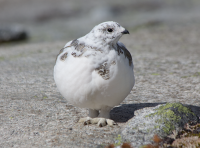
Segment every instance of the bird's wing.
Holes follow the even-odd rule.
[[[66,48],[67,49],[69,50],[70,48],[71,54],[71,55],[75,57],[79,57],[83,55],[83,53],[84,53],[89,49],[84,43],[80,43],[79,40],[75,39],[76,40],[73,40],[69,42],[62,48],[57,56],[56,60],[57,62],[57,57],[58,59],[59,55],[61,60],[65,60],[67,56],[68,52],[66,52]]]
[[[120,42],[117,42],[117,48],[118,54],[124,54],[124,56],[129,60],[129,64],[131,67],[132,63],[132,57],[130,53],[126,48],[124,44]]]

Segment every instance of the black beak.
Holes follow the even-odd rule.
[[[120,33],[124,34],[129,34],[129,31],[125,29],[123,32]]]

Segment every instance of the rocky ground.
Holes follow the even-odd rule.
[[[198,118],[200,114],[200,85],[200,44],[199,40],[200,36],[199,24],[200,20],[196,12],[200,9],[193,9],[194,11],[189,10],[182,14],[176,13],[172,14],[170,10],[164,13],[165,9],[154,11],[149,16],[147,12],[139,15],[135,15],[136,20],[138,19],[139,25],[127,25],[135,20],[131,20],[131,14],[127,13],[126,18],[121,18],[117,21],[123,26],[128,26],[130,35],[124,36],[121,40],[127,47],[132,54],[135,67],[135,73],[136,83],[129,96],[118,106],[111,111],[111,117],[119,124],[113,127],[106,126],[101,128],[94,125],[89,125],[85,126],[77,122],[79,118],[87,116],[87,110],[74,107],[63,99],[56,88],[53,78],[53,70],[56,56],[61,48],[65,45],[66,41],[58,40],[62,34],[55,40],[56,36],[48,38],[50,34],[54,34],[53,30],[59,29],[64,25],[49,25],[50,27],[41,26],[31,27],[30,32],[38,31],[30,38],[33,42],[5,44],[0,46],[0,129],[0,147],[97,147],[103,147],[109,144],[118,142],[118,136],[121,131],[126,125],[127,121],[134,116],[134,111],[147,107],[153,107],[165,102],[179,102],[189,105],[197,110]],[[70,32],[66,37],[66,40],[77,38],[87,33],[89,30],[85,29],[77,34],[70,36]],[[39,33],[44,29],[49,30],[47,38]],[[173,19],[166,17],[162,14],[172,15]],[[145,18],[149,18],[149,21],[139,21]],[[86,25],[82,25],[80,28],[88,27],[88,21]],[[69,24],[74,22],[79,22],[74,18]],[[73,27],[71,35],[76,31]],[[38,41],[37,37],[46,41]],[[75,23],[75,27],[80,24]],[[90,22],[93,25],[95,21]]]
[[[110,128],[108,126],[101,128],[94,125],[85,126],[77,122],[79,118],[87,116],[87,110],[74,107],[66,102],[59,93],[56,88],[53,78],[53,68],[55,61],[55,57],[64,44],[64,42],[59,42],[9,46],[5,45],[1,47],[0,60],[1,69],[0,74],[1,91],[0,92],[0,118],[1,116],[0,124],[1,134],[0,142],[2,147],[24,147],[28,146],[37,147],[50,147],[54,146],[79,147],[95,147],[111,143],[115,143],[116,138],[122,127],[126,126],[126,122],[134,116],[134,111],[146,107],[152,107],[164,102],[179,102],[198,107],[200,106],[200,58],[199,41],[200,33],[198,24],[194,25],[170,26],[163,25],[155,27],[145,27],[131,32],[131,36],[124,36],[121,40],[131,52],[135,66],[135,72],[136,82],[135,86],[129,95],[120,106],[114,108],[111,112],[111,116],[119,125]]]

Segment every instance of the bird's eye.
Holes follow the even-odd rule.
[[[112,32],[114,30],[112,28],[108,28],[107,30],[108,32]]]

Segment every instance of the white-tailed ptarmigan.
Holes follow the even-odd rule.
[[[125,34],[129,34],[129,32],[119,24],[110,20],[109,22],[104,22],[94,27],[89,33],[82,37],[71,41],[67,43],[57,56],[56,63],[54,67],[54,79],[58,89],[65,99],[71,104],[77,107],[85,108],[89,108],[89,117],[79,119],[79,122],[84,122],[84,124],[98,124],[98,126],[113,125],[116,123],[110,119],[110,111],[113,107],[118,105],[125,99],[132,89],[135,82],[133,68],[132,57],[130,53],[126,48],[123,43],[117,41]]]

